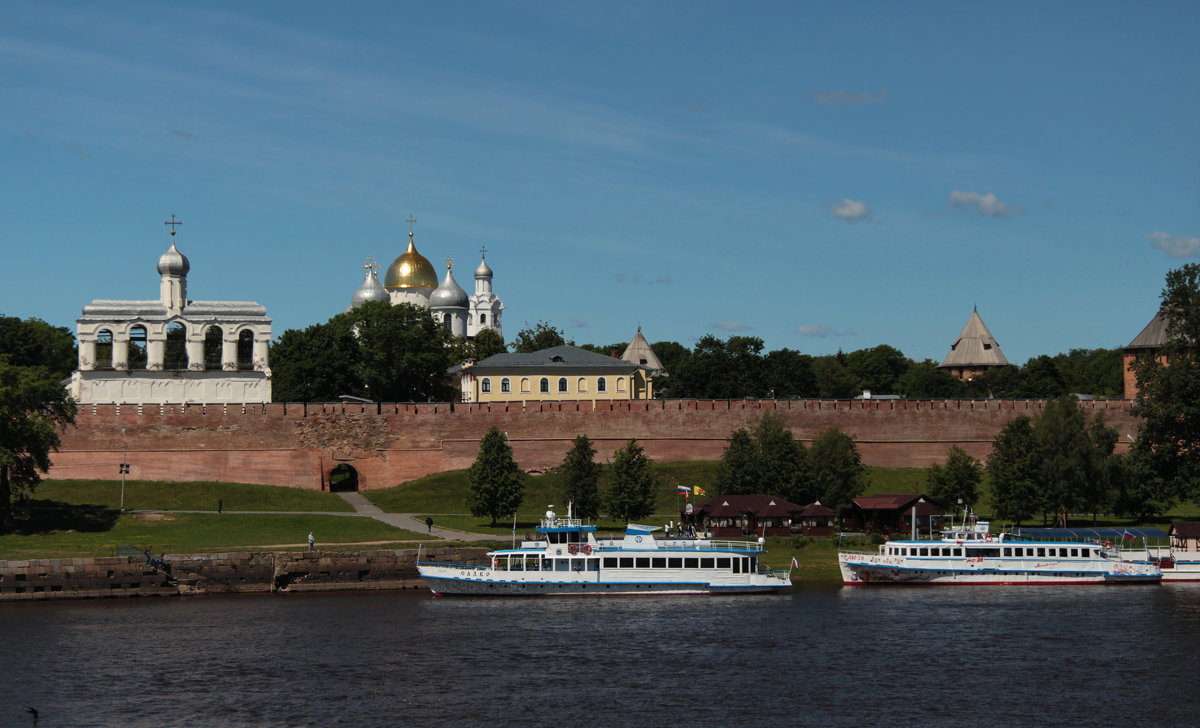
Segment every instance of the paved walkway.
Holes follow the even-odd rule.
[[[425,532],[434,537],[450,541],[504,541],[502,537],[443,528],[435,524],[430,531],[425,522],[416,518],[413,514],[391,513],[384,512],[359,493],[355,492],[338,493],[343,500],[354,508],[354,512],[334,511],[329,512],[311,511],[224,511],[234,514],[293,515],[314,515],[348,517],[369,517],[392,526],[418,533]],[[198,511],[176,510],[172,511],[150,510],[132,510],[128,513],[193,513],[214,514],[212,510]]]
[[[435,524],[430,532],[425,523],[415,518],[412,514],[390,513],[384,512],[359,493],[355,492],[344,492],[339,494],[343,500],[355,508],[356,514],[370,517],[398,528],[419,532],[425,530],[435,536],[446,540],[459,541],[491,541],[502,540],[490,535],[472,533],[439,527]]]

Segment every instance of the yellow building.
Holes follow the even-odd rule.
[[[627,400],[653,398],[651,372],[646,366],[621,359],[602,355],[572,346],[564,345],[529,353],[510,353],[498,354],[473,364],[466,364],[452,371],[460,378],[462,401],[467,402],[598,400]]]

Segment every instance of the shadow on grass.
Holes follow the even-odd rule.
[[[13,532],[23,535],[33,535],[57,531],[102,532],[111,530],[117,522],[120,513],[98,504],[78,504],[42,499],[30,499],[26,505],[16,507],[13,512],[15,522]]]

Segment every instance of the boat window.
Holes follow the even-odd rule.
[[[714,558],[703,558],[700,563],[700,567],[704,569],[714,569]]]
[[[750,557],[749,562],[750,567],[748,573],[757,572],[757,557]]]
[[[540,558],[537,556],[532,556],[527,559],[526,566],[527,570],[534,571],[540,570]]]
[[[650,557],[638,557],[636,560],[636,568],[650,568]]]
[[[673,558],[668,558],[668,568],[674,569],[678,569],[682,568],[682,558]]]
[[[571,565],[571,569],[574,571],[580,571],[584,570],[586,560],[581,558],[570,559]]]
[[[730,559],[728,558],[719,558],[716,562],[716,568],[719,569],[728,570],[731,568]]]
[[[1091,556],[1091,549],[1085,548],[1081,550],[1081,556],[1084,558],[1090,558]]]
[[[1040,557],[1044,557],[1045,555],[1045,549],[1044,547],[1041,547],[1037,548],[1037,556]]]
[[[555,571],[570,571],[570,559],[555,559]]]
[[[741,574],[741,565],[742,559],[738,558],[732,559],[733,574]]]
[[[1012,551],[1014,551],[1010,548],[1006,546],[1003,550],[1003,555],[1007,557],[1009,557],[1013,555]]]
[[[919,555],[922,556],[927,556],[928,554],[928,547],[923,547],[919,549]]]
[[[620,557],[620,568],[633,568],[633,564],[634,562],[632,557]]]
[[[698,568],[698,558],[684,558],[684,564],[685,568],[689,569],[693,569]]]
[[[603,560],[603,564],[604,568],[618,568],[618,559],[614,557],[605,557]]]
[[[663,557],[656,557],[652,559],[652,567],[657,569],[666,568],[666,559]]]
[[[588,571],[599,571],[599,559],[586,559],[587,567]]]
[[[1071,554],[1069,554],[1073,557],[1077,557],[1079,556],[1079,552],[1078,548],[1071,548]]]

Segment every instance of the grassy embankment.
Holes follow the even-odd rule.
[[[227,483],[164,483],[133,481],[125,483],[125,509],[167,511],[153,514],[119,513],[120,483],[107,481],[47,481],[41,484],[26,510],[17,509],[17,532],[0,536],[0,559],[16,559],[112,555],[117,544],[149,546],[157,553],[206,553],[238,550],[307,549],[307,533],[314,532],[320,547],[364,547],[368,543],[393,544],[397,542],[428,539],[426,535],[399,529],[366,517],[313,515],[320,512],[353,512],[338,495],[281,487]],[[223,514],[216,513],[218,500],[223,501]],[[274,513],[260,514],[249,511],[268,511]],[[207,511],[200,514],[180,511]]]

